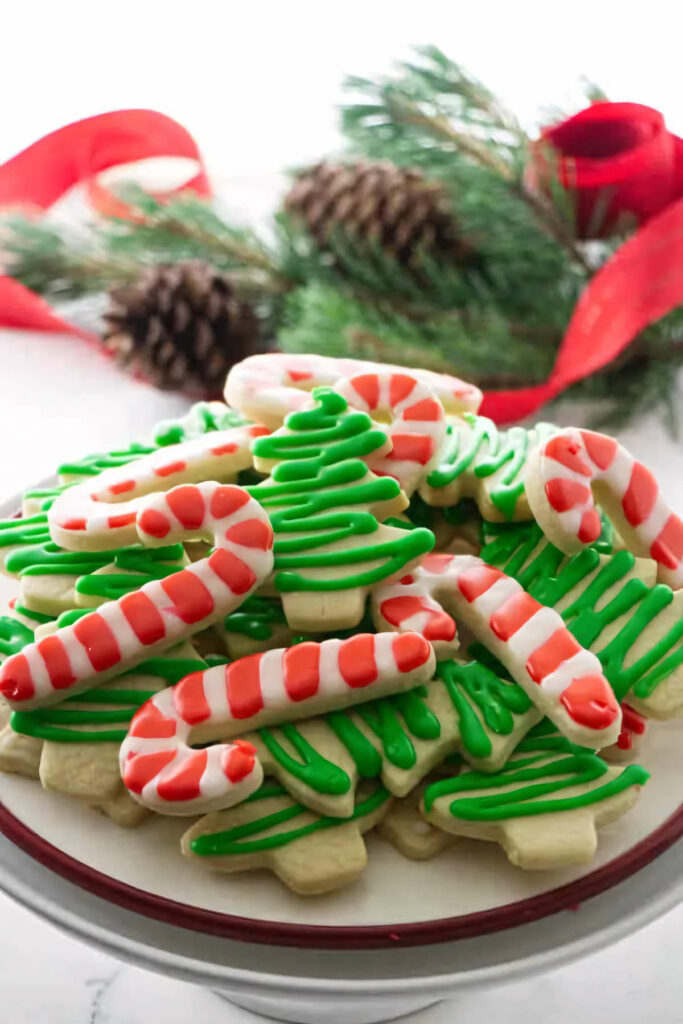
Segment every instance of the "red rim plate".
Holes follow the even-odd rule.
[[[577,910],[581,903],[624,881],[657,858],[683,835],[683,805],[654,831],[623,854],[578,880],[533,897],[480,912],[428,921],[369,926],[319,926],[255,919],[212,911],[182,903],[130,886],[87,865],[67,854],[32,830],[0,803],[0,832],[24,852],[47,868],[98,897],[115,905],[171,925],[235,940],[273,945],[344,950],[416,946],[475,937],[527,924],[563,910]]]

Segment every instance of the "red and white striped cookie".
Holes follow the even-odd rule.
[[[439,450],[446,433],[446,421],[444,409],[431,387],[420,380],[413,373],[383,370],[379,372],[359,374],[337,381],[334,388],[352,407],[368,413],[372,416],[378,414],[391,420],[388,432],[393,448],[387,455],[372,454],[364,459],[375,474],[394,477],[409,496],[437,462]]]
[[[251,445],[254,439],[270,432],[264,426],[246,425],[218,432],[209,433],[193,440],[162,448],[131,463],[106,470],[83,483],[68,489],[56,499],[48,513],[48,524],[53,541],[68,550],[110,550],[138,542],[136,523],[137,513],[144,503],[143,498],[150,493],[166,491],[177,485],[205,480],[234,481],[240,471],[252,466]]]
[[[126,787],[137,801],[157,812],[174,815],[198,814],[231,806],[261,784],[252,746],[239,741],[196,750],[188,744],[228,738],[258,728],[336,710],[403,690],[431,680],[436,663],[430,645],[414,632],[395,636],[387,634],[360,634],[346,640],[330,639],[319,643],[307,642],[288,648],[251,655],[231,664],[192,674],[152,698],[136,713],[120,751],[121,774]]]
[[[21,652],[7,659],[0,669],[0,692],[17,711],[51,705],[118,674],[204,628],[237,608],[267,577],[273,568],[273,533],[266,513],[246,491],[236,486],[207,482],[197,485],[182,485],[164,494],[152,494],[143,499],[137,514],[138,537],[146,546],[156,546],[192,538],[204,538],[216,546],[211,555],[163,579],[150,582],[114,602],[108,602],[71,625],[26,646]]]
[[[349,359],[312,355],[272,353],[252,356],[235,365],[229,372],[225,389],[226,402],[252,419],[272,429],[280,427],[289,413],[308,407],[307,395],[314,387],[322,385],[333,386],[341,378],[366,374],[390,372],[409,374],[430,387],[448,414],[461,415],[466,412],[476,413],[482,401],[482,394],[479,389],[455,377],[430,371]]]
[[[658,580],[675,590],[683,587],[683,522],[667,505],[651,472],[614,439],[606,435],[576,428],[568,428],[552,438],[529,456],[525,489],[534,516],[550,541],[563,551],[573,553],[594,542],[600,536],[601,526],[595,502],[602,506],[630,551],[637,556],[653,558],[658,564]]]
[[[371,594],[371,609],[375,627],[380,631],[416,631],[431,643],[438,660],[450,659],[459,647],[459,640],[455,620],[432,595],[432,574],[429,570],[430,558],[440,559],[440,555],[430,555],[425,558],[419,568],[395,582],[383,583],[375,587]],[[442,577],[436,576],[436,582],[440,581]]]
[[[596,749],[608,746],[617,741],[621,727],[621,710],[597,657],[580,646],[556,611],[539,603],[526,592],[517,581],[472,555],[430,554],[412,575],[424,587],[424,591],[489,649],[507,669],[533,702],[571,741]],[[381,599],[374,609],[377,625],[391,622],[382,612]],[[400,631],[406,619],[393,628]]]

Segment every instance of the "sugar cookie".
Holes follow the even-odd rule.
[[[526,488],[533,513],[549,540],[564,552],[573,553],[596,541],[600,535],[601,525],[595,502],[602,506],[629,550],[639,557],[652,557],[658,566],[658,579],[675,590],[683,587],[683,522],[667,505],[651,472],[614,439],[606,435],[570,427],[535,449],[527,467]]]
[[[120,751],[121,777],[134,798],[160,813],[184,815],[225,808],[247,795],[243,778],[255,789],[250,776],[256,775],[251,743],[192,750],[188,743],[203,743],[237,736],[251,729],[332,710],[413,687],[431,678],[434,670],[434,655],[428,642],[412,633],[399,636],[360,634],[343,641],[336,639],[298,644],[287,649],[273,650],[191,675],[148,701],[134,717]]]
[[[235,486],[207,482],[197,485],[182,485],[166,493],[147,495],[136,514],[140,539],[151,546],[203,535],[212,536],[216,550],[207,559],[197,562],[162,580],[151,582],[114,602],[109,603],[9,658],[0,668],[0,692],[18,710],[58,703],[67,694],[85,690],[196,633],[234,609],[262,583],[272,568],[272,531],[265,513],[245,491]]]
[[[532,449],[554,435],[558,429],[550,424],[540,422],[531,428],[513,427],[504,432],[499,431],[493,421],[483,416],[465,414],[463,419],[450,419],[446,436],[435,459],[436,464],[421,482],[419,494],[430,506],[452,506],[465,497],[473,498],[484,518],[491,521],[527,520],[533,518],[525,492],[526,462]]]
[[[429,386],[411,374],[385,371],[361,374],[339,380],[334,390],[343,397],[351,407],[389,420],[388,435],[391,441],[391,450],[386,454],[370,454],[365,459],[370,469],[379,475],[394,477],[408,496],[433,467],[446,432],[446,420],[443,407]]]
[[[270,436],[256,439],[253,448],[255,467],[262,472],[272,471],[270,479],[248,489],[270,516],[275,535],[275,561],[274,588],[280,593],[288,625],[297,632],[320,632],[354,627],[362,619],[369,587],[383,579],[408,571],[435,543],[432,532],[423,528],[409,531],[383,525],[383,520],[400,512],[409,504],[395,479],[373,475],[362,460],[368,454],[387,451],[387,437],[363,412],[350,410],[342,396],[322,388],[314,393],[314,407],[288,416],[285,426]]]
[[[243,426],[201,436],[196,439],[155,451],[130,464],[104,471],[93,480],[69,488],[57,497],[47,512],[50,535],[56,544],[74,551],[101,551],[123,547],[138,542],[137,516],[151,493],[164,492],[175,486],[209,480],[234,481],[239,471],[252,465],[251,446],[254,438],[268,432],[263,427]]]
[[[315,355],[270,353],[249,357],[231,368],[226,381],[225,394],[227,403],[251,419],[272,429],[280,427],[288,414],[306,408],[308,392],[319,386],[334,386],[341,378],[380,373],[407,373],[424,383],[433,391],[447,413],[456,415],[466,412],[476,412],[482,400],[481,390],[472,385],[450,376],[429,371],[351,359],[341,359]]]
[[[558,613],[542,605],[522,589],[517,581],[472,555],[431,554],[411,575],[410,581],[393,588],[389,597],[381,590],[374,610],[378,627],[402,630],[410,622],[417,623],[417,611],[403,619],[393,611],[402,586],[408,591],[418,590],[425,605],[422,611],[426,633],[436,633],[443,639],[450,615],[463,623],[506,668],[541,712],[548,715],[567,736],[597,749],[617,741],[621,725],[621,713],[618,703],[595,655],[584,649],[568,631]]]
[[[362,874],[367,862],[367,852],[362,836],[385,815],[391,803],[390,793],[378,783],[368,783],[361,787],[352,815],[346,819],[324,817],[297,803],[280,785],[267,780],[259,790],[239,806],[210,814],[191,827],[182,838],[182,853],[194,862],[216,871],[231,873],[260,869],[270,870],[291,890],[301,895],[319,895],[352,883]]]
[[[595,753],[574,745],[544,722],[520,743],[514,755],[503,770],[491,776],[467,770],[455,777],[434,782],[425,791],[423,806],[427,821],[456,835],[499,842],[512,864],[528,870],[550,870],[590,863],[597,849],[597,829],[618,819],[632,807],[649,775],[641,766],[610,767]]]
[[[487,526],[481,556],[484,561],[515,577],[532,597],[560,612],[568,628],[582,646],[590,649],[596,654],[619,701],[626,700],[638,712],[652,718],[669,718],[683,714],[683,593],[656,582],[656,564],[648,559],[638,559],[626,549],[603,555],[593,546],[569,557],[548,542],[537,523],[502,528],[498,533],[493,523]]]

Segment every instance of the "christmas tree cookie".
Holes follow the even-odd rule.
[[[389,450],[386,433],[374,425],[366,413],[349,410],[345,399],[328,388],[314,390],[314,408],[289,414],[284,427],[268,437],[258,438],[253,447],[255,469],[272,474],[268,480],[248,489],[269,515],[275,534],[275,569],[272,583],[280,595],[288,625],[295,630],[314,632],[354,627],[362,619],[368,588],[384,579],[409,570],[434,545],[433,533],[423,528],[407,531],[384,525],[384,520],[401,512],[409,502],[392,477],[378,477],[368,470],[363,457]]]
[[[295,801],[280,784],[266,780],[258,791],[238,806],[206,815],[184,834],[181,845],[182,853],[195,863],[212,870],[229,874],[258,869],[269,869],[291,890],[301,895],[319,895],[352,883],[362,874],[367,862],[367,852],[362,835],[375,826],[389,810],[391,798],[387,790],[375,781],[364,783],[359,789],[351,815],[344,819],[321,816]]]
[[[504,764],[520,739],[542,717],[519,687],[476,660],[465,665],[449,661],[438,664],[435,678],[425,686],[349,709],[247,734],[244,738],[255,747],[266,774],[277,778],[297,800],[321,814],[347,818],[352,812],[356,788],[362,779],[379,778],[394,796],[404,797],[449,755],[458,752],[483,771],[495,771]]]
[[[461,419],[452,419],[439,453],[438,464],[433,468],[419,488],[419,493],[428,504],[442,507],[455,505],[464,497],[474,498],[483,518],[492,521],[528,520],[532,518],[524,487],[524,477],[527,458],[533,448],[554,435],[558,428],[546,423],[539,423],[529,429],[513,427],[504,432],[498,430],[494,422],[486,417],[468,413]]]
[[[590,863],[597,849],[597,829],[618,819],[633,806],[649,774],[639,766],[611,767],[596,753],[574,745],[544,721],[523,740],[505,767],[495,775],[466,770],[456,776],[435,782],[427,787],[422,801],[426,821],[454,835],[497,842],[501,845],[512,864],[528,870],[549,870]]]
[[[683,710],[683,593],[656,582],[657,568],[652,560],[637,558],[625,549],[604,555],[594,545],[570,557],[549,543],[536,523],[502,526],[487,524],[480,558],[514,577],[538,601],[559,611],[569,630],[581,645],[596,654],[619,701],[625,701],[647,717],[664,718],[680,715]]]

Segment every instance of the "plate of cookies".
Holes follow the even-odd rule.
[[[0,832],[48,868],[120,907],[212,935],[251,942],[331,949],[408,946],[490,934],[576,906],[636,874],[683,834],[683,751],[683,523],[665,501],[651,472],[609,435],[545,423],[502,430],[479,413],[480,391],[452,376],[356,360],[276,353],[251,357],[231,369],[222,402],[202,403],[121,450],[91,454],[60,465],[55,476],[5,506],[0,524],[0,696]]]

